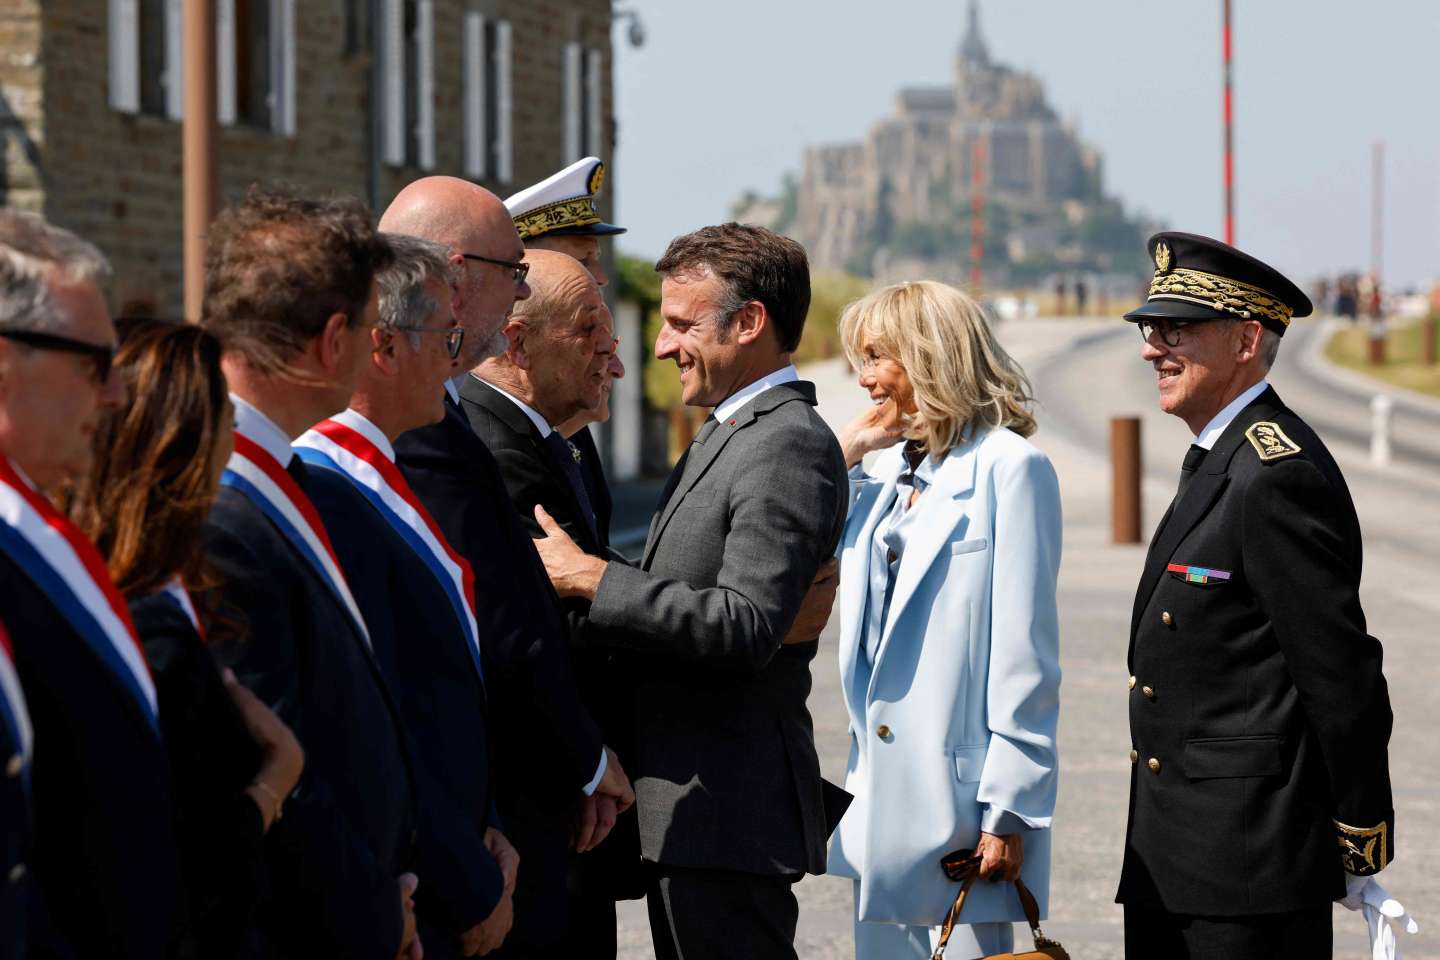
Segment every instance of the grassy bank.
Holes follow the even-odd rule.
[[[1392,385],[1440,397],[1440,364],[1425,367],[1422,362],[1423,340],[1423,323],[1440,323],[1440,317],[1431,316],[1428,320],[1399,327],[1391,326],[1386,335],[1386,364],[1376,367],[1369,363],[1369,336],[1367,327],[1363,324],[1338,330],[1325,347],[1325,355],[1330,361]]]

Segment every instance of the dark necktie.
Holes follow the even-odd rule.
[[[1206,449],[1196,444],[1192,444],[1187,451],[1182,464],[1178,490],[1175,498],[1176,502],[1180,500],[1197,472],[1198,468],[1208,452]]]
[[[544,439],[547,450],[565,475],[581,509],[592,535],[596,534],[596,519],[589,495],[573,448],[558,431],[552,430]]]

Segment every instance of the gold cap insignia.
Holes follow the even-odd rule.
[[[588,187],[588,192],[593,196],[599,192],[603,183],[604,177],[604,163],[597,163],[591,176]]]
[[[1375,826],[1366,828],[1354,827],[1332,819],[1336,832],[1336,840],[1341,851],[1342,865],[1346,872],[1356,876],[1367,876],[1375,874],[1388,865],[1393,855],[1390,843],[1388,822],[1383,822]]]
[[[1154,257],[1157,273],[1165,273],[1169,271],[1171,265],[1172,259],[1171,251],[1166,242],[1162,240],[1157,245],[1154,252]]]
[[[1301,452],[1301,447],[1290,439],[1275,422],[1262,421],[1254,424],[1246,431],[1246,437],[1255,449],[1261,460],[1266,462],[1291,456]]]

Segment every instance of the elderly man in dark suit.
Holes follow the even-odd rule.
[[[568,926],[566,883],[576,806],[597,804],[606,796],[621,810],[634,802],[629,780],[579,696],[570,659],[567,628],[529,536],[512,506],[494,456],[475,432],[462,404],[461,387],[449,382],[443,421],[405,433],[396,443],[397,461],[408,483],[433,516],[447,540],[473,568],[481,642],[491,708],[497,803],[506,834],[518,850],[521,862],[515,896],[515,925],[498,956],[519,957],[543,956],[563,940]],[[433,176],[411,184],[396,197],[382,219],[382,228],[444,243],[461,274],[453,305],[466,338],[458,366],[466,371],[507,348],[503,328],[516,302],[529,297],[523,247],[505,206],[493,194],[467,181]]]
[[[379,960],[420,954],[412,902],[417,878],[410,873],[417,816],[412,766],[396,709],[371,648],[371,638],[308,491],[317,483],[290,444],[311,425],[345,408],[372,350],[371,331],[377,314],[373,275],[392,259],[367,210],[349,200],[309,201],[285,195],[254,192],[243,203],[222,213],[210,230],[202,323],[228,343],[223,363],[236,413],[235,449],[207,528],[208,553],[225,583],[221,615],[245,627],[245,637],[216,652],[294,731],[306,751],[306,773],[266,838],[271,897],[262,904],[259,923],[281,956],[373,957]]]
[[[58,513],[48,497],[91,466],[93,430],[101,410],[122,405],[126,389],[110,368],[116,336],[102,293],[110,268],[94,246],[30,213],[0,211],[0,619],[8,633],[0,675],[4,753],[0,755],[0,828],[5,834],[0,891],[0,956],[99,956],[140,959],[165,956],[174,941],[181,889],[168,769],[159,727],[155,689],[132,625],[94,545]]]
[[[790,885],[805,872],[824,872],[826,831],[822,789],[806,700],[816,644],[782,644],[822,563],[834,553],[844,522],[847,486],[843,456],[833,435],[814,411],[814,386],[800,381],[789,359],[800,338],[809,301],[808,264],[800,245],[761,228],[727,223],[675,239],[656,267],[664,275],[657,357],[677,362],[685,403],[716,408],[668,483],[639,567],[586,555],[548,515],[538,512],[547,536],[536,543],[560,595],[590,600],[586,642],[628,651],[640,663],[635,706],[637,792],[643,855],[656,866],[648,896],[653,938],[660,958],[793,957],[797,905]]]

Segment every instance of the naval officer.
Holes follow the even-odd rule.
[[[1345,479],[1317,434],[1284,403],[1265,378],[1292,317],[1309,315],[1311,303],[1295,285],[1265,263],[1209,238],[1172,231],[1149,239],[1155,271],[1146,303],[1126,315],[1145,339],[1140,356],[1155,368],[1161,409],[1183,420],[1196,437],[1184,459],[1178,493],[1152,538],[1134,603],[1128,658],[1132,777],[1128,826],[1118,901],[1124,904],[1127,956],[1274,958],[1330,956],[1332,902],[1361,887],[1394,858],[1396,838],[1386,750],[1392,721],[1379,641],[1368,635],[1358,595],[1363,539]]]

